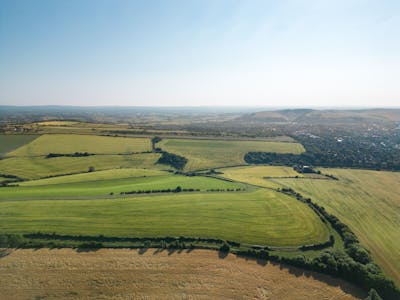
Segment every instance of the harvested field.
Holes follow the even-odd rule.
[[[341,169],[321,169],[322,173],[335,175],[340,180],[307,180],[285,179],[273,179],[274,182],[294,189],[307,197],[311,197],[316,203],[325,207],[328,212],[335,215],[342,221],[349,225],[363,244],[371,251],[374,259],[382,268],[385,273],[399,285],[400,281],[400,186],[400,172]]]
[[[365,296],[360,290],[343,281],[311,272],[305,272],[296,268],[267,264],[263,261],[248,260],[231,255],[222,258],[215,251],[195,250],[191,252],[160,252],[154,249],[142,250],[109,250],[105,249],[94,252],[77,252],[71,249],[63,249],[55,250],[42,249],[38,250],[16,250],[0,259],[0,287],[3,299],[159,299],[161,294],[163,299],[320,299],[359,299]]]

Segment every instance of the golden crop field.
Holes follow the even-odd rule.
[[[364,298],[365,294],[355,287],[341,280],[312,272],[305,272],[294,267],[273,265],[264,261],[247,260],[233,255],[222,257],[216,251],[196,250],[188,252],[147,249],[134,250],[124,249],[117,250],[105,249],[89,252],[77,252],[71,249],[61,249],[57,250],[41,249],[39,250],[17,250],[0,259],[0,289],[4,298],[9,300],[26,299],[160,299],[160,294],[162,299],[258,299],[307,300],[311,299],[328,300],[336,299],[351,300]]]

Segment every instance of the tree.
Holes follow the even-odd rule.
[[[382,300],[382,299],[376,291],[377,290],[371,289],[368,294],[368,297],[364,299],[367,300]]]

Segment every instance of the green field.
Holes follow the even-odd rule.
[[[182,236],[219,238],[254,244],[282,246],[293,246],[324,241],[328,238],[329,233],[327,228],[313,212],[305,205],[285,195],[266,189],[244,194],[242,193],[187,193],[131,197],[114,199],[84,200],[60,200],[54,201],[44,200],[10,201],[0,201],[0,231],[12,233],[41,232],[68,234],[146,237]]]
[[[16,149],[26,144],[31,142],[37,138],[38,138],[38,135],[6,135],[0,134],[0,157],[6,154],[11,151]]]
[[[300,144],[296,143],[278,142],[254,141],[232,141],[210,140],[180,139],[164,139],[157,145],[164,150],[187,158],[188,162],[185,168],[185,171],[189,171],[201,169],[212,168],[245,164],[244,156],[247,152],[254,151],[300,154],[305,151],[304,147]]]
[[[85,135],[61,134],[45,134],[28,144],[8,153],[9,156],[42,156],[51,153],[55,153],[68,154],[78,152],[85,152],[99,154],[126,154],[150,151],[152,150],[150,138],[129,138]]]
[[[143,177],[163,175],[169,174],[167,172],[159,170],[147,169],[122,168],[120,169],[113,169],[93,172],[62,176],[53,177],[42,179],[27,181],[18,183],[21,186],[37,186],[57,184],[75,183],[97,181],[104,180],[119,179],[137,177]]]
[[[332,174],[340,179],[338,181],[330,180],[274,179],[275,182],[294,189],[306,196],[310,197],[317,203],[325,207],[327,211],[337,216],[353,230],[364,245],[370,249],[376,262],[383,268],[384,272],[400,285],[400,173],[396,172],[338,169],[321,169],[322,173]]]
[[[0,169],[2,173],[15,175],[25,179],[35,179],[52,176],[75,173],[87,172],[92,165],[96,170],[100,170],[124,168],[156,168],[161,169],[166,167],[161,165],[157,165],[156,163],[160,155],[155,153],[142,153],[144,154],[122,155],[96,155],[85,157],[60,157],[47,159],[43,157],[13,157],[0,160]]]
[[[241,184],[208,177],[190,177],[181,175],[169,174],[165,175],[146,177],[116,178],[112,179],[66,183],[62,183],[45,185],[37,185],[38,182],[47,180],[48,179],[33,181],[34,186],[18,186],[4,188],[0,190],[0,201],[15,199],[22,199],[26,200],[33,199],[53,199],[51,200],[70,198],[86,198],[90,199],[96,197],[109,197],[111,193],[117,195],[121,192],[156,190],[169,189],[174,189],[178,186],[184,189],[199,189],[203,191],[210,189],[229,189],[246,188]],[[60,182],[64,181],[66,182],[70,181],[68,177],[75,177],[79,175],[73,175],[71,176],[65,176],[54,178],[50,178]],[[29,185],[31,182],[25,182],[25,185]]]

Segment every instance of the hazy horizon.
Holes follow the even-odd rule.
[[[400,40],[397,35],[400,24],[400,1],[297,1],[147,1],[101,1],[87,0],[53,1],[49,0],[27,1],[0,0],[0,105],[36,106],[40,105],[99,106],[196,107],[363,108],[397,108],[400,104]]]

